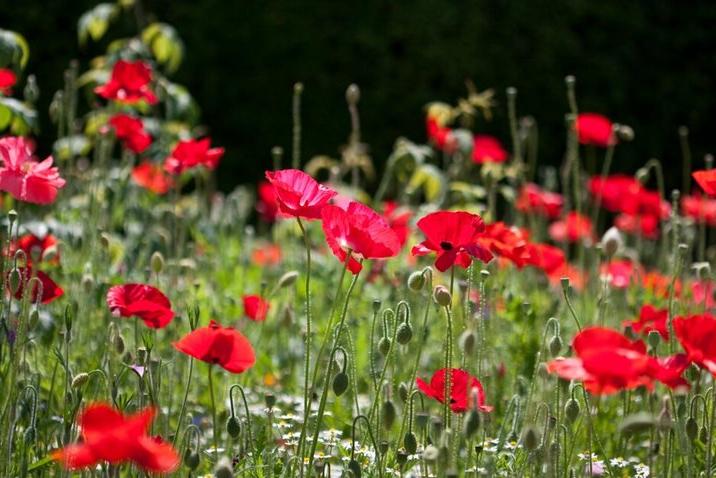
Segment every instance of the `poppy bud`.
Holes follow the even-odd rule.
[[[439,450],[433,445],[427,445],[423,451],[423,458],[426,462],[433,463],[438,459],[439,454]]]
[[[434,288],[433,295],[433,300],[439,305],[443,307],[447,307],[451,304],[452,298],[450,292],[445,286],[439,285]]]
[[[703,443],[707,443],[708,439],[708,432],[706,427],[702,426],[699,431],[699,440]]]
[[[621,234],[619,230],[615,227],[610,227],[605,233],[602,238],[601,241],[602,248],[607,258],[613,257],[621,248],[623,244],[623,239]]]
[[[374,299],[372,303],[372,308],[374,313],[378,313],[380,311],[381,305],[381,300],[379,299]]]
[[[461,335],[459,340],[461,347],[463,351],[466,356],[470,356],[473,354],[476,341],[476,337],[473,331],[469,330],[465,330]]]
[[[418,428],[422,430],[426,428],[428,424],[429,420],[429,415],[426,413],[422,412],[418,412],[415,416],[415,423]]]
[[[569,290],[570,286],[570,281],[568,277],[563,277],[560,279],[560,283],[562,288],[565,292]]]
[[[349,384],[349,380],[348,376],[345,372],[341,371],[335,375],[332,383],[332,387],[334,392],[336,396],[341,396],[347,389]]]
[[[652,350],[655,350],[658,346],[660,342],[660,333],[655,330],[650,330],[647,336],[647,341]]]
[[[396,458],[398,463],[400,467],[404,466],[407,461],[408,457],[408,453],[403,449],[399,449],[396,455]]]
[[[150,261],[150,266],[153,273],[157,275],[161,273],[164,267],[165,261],[163,255],[159,251],[155,251],[152,255]]]
[[[573,423],[578,417],[580,412],[580,408],[579,404],[576,399],[570,398],[565,405],[565,415],[570,423]]]
[[[72,379],[71,386],[73,389],[77,389],[83,386],[89,379],[89,374],[87,373],[79,373]]]
[[[120,355],[124,353],[125,349],[125,343],[123,338],[121,334],[117,333],[118,334],[115,334],[112,340],[113,345],[116,352],[116,353],[121,354]]]
[[[693,417],[689,417],[685,424],[685,429],[687,437],[691,440],[695,440],[698,434],[698,425],[696,419]]]
[[[241,432],[241,425],[239,419],[235,416],[231,415],[227,421],[226,428],[228,433],[232,438],[236,439]]]
[[[397,413],[395,406],[391,400],[387,400],[383,403],[382,412],[382,422],[386,430],[390,429],[395,421]]]
[[[629,142],[633,140],[635,135],[633,128],[627,125],[620,125],[622,124],[616,126],[616,134],[620,141],[625,142]]]
[[[560,352],[562,348],[563,344],[561,337],[558,335],[554,335],[551,339],[549,343],[549,350],[552,357],[556,357]]]
[[[25,444],[30,444],[35,441],[36,434],[36,430],[34,426],[29,426],[25,431],[23,437]]]
[[[425,284],[425,279],[423,273],[420,271],[416,271],[411,273],[409,277],[407,282],[409,289],[415,292],[421,291]]]
[[[346,93],[346,101],[351,105],[355,105],[359,102],[360,98],[360,89],[356,84],[352,84],[347,87]]]
[[[222,457],[217,463],[216,467],[214,469],[214,478],[233,478],[233,467],[230,459],[226,457]]]
[[[403,403],[407,402],[408,398],[409,391],[408,390],[408,386],[403,382],[401,382],[398,387],[398,393],[399,397]]]
[[[534,427],[528,426],[525,430],[522,437],[522,442],[524,446],[528,451],[532,451],[536,449],[539,443],[539,437],[537,432]]]
[[[272,393],[268,392],[264,394],[264,399],[266,406],[270,409],[274,407],[276,403],[276,396]]]
[[[355,478],[361,478],[362,473],[361,471],[360,464],[355,459],[351,459],[348,465],[348,468]]]
[[[8,213],[8,219],[11,226],[14,224],[17,219],[18,215],[17,211],[13,209],[11,209]]]
[[[28,75],[26,82],[25,88],[23,90],[23,95],[26,103],[33,104],[36,102],[39,97],[40,92],[37,83],[35,75]]]
[[[397,331],[396,339],[399,344],[404,345],[410,342],[413,334],[411,324],[404,322],[399,325]]]
[[[453,469],[450,469],[446,471],[446,478],[456,478],[458,477],[458,473],[457,470]]]
[[[391,339],[387,337],[382,337],[379,342],[378,347],[379,351],[383,356],[387,355],[390,349],[391,343]]]
[[[137,350],[137,358],[139,363],[143,365],[147,363],[146,362],[148,358],[148,352],[147,348],[143,347],[139,347]]]
[[[313,467],[317,475],[317,476],[321,477],[324,476],[325,461],[324,460],[319,458],[313,461]]]
[[[92,290],[94,286],[94,280],[91,274],[87,273],[82,275],[81,284],[83,289],[86,293],[90,293]]]
[[[20,270],[14,267],[10,272],[8,277],[9,281],[9,288],[12,295],[16,295],[19,290],[22,279]]]
[[[199,466],[200,460],[200,455],[192,449],[187,448],[184,454],[184,462],[187,467],[191,470],[195,470]]]
[[[292,286],[295,282],[299,274],[298,271],[289,271],[285,273],[279,278],[278,283],[278,288],[286,288]]]
[[[409,432],[404,435],[403,444],[408,453],[412,454],[416,453],[417,449],[417,439],[414,433]]]
[[[542,362],[541,362],[538,367],[538,372],[540,376],[543,380],[546,380],[550,378],[551,374],[548,372],[546,363]]]
[[[111,239],[110,237],[107,233],[103,232],[100,235],[100,243],[102,247],[106,250],[109,250],[111,243]]]
[[[465,417],[464,422],[464,429],[465,437],[469,439],[480,429],[481,419],[479,414],[476,409],[471,409]]]

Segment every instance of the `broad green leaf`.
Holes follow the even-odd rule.
[[[12,119],[12,111],[8,107],[4,105],[0,105],[0,131],[4,130],[9,126]]]
[[[152,23],[142,31],[141,38],[145,44],[151,51],[157,62],[162,65],[170,72],[174,72],[180,66],[184,53],[184,45],[175,29],[170,25],[163,23]]]
[[[29,133],[29,132],[37,129],[37,112],[26,104],[16,99],[12,98],[0,97],[0,106],[10,110],[12,118],[10,128],[13,133],[19,135],[24,135]]]
[[[58,139],[54,144],[53,148],[56,158],[60,160],[68,160],[74,157],[87,155],[90,151],[92,146],[91,142],[83,135],[75,135]]]
[[[89,37],[96,41],[100,40],[106,32],[110,23],[118,13],[118,6],[108,3],[100,3],[92,9],[84,13],[78,21],[78,37],[80,45],[84,45]]]
[[[444,175],[436,166],[429,164],[424,164],[419,166],[411,178],[406,189],[407,194],[413,194],[421,190],[428,202],[437,203],[441,203],[443,200],[447,191],[447,181]]]
[[[16,65],[21,69],[25,68],[29,59],[29,47],[27,42],[23,36],[18,33],[13,31],[0,29],[0,67],[4,67]]]

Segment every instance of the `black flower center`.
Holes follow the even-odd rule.
[[[440,243],[440,246],[443,250],[448,251],[452,250],[453,249],[453,245],[450,242],[444,241]]]

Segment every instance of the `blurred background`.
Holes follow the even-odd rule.
[[[301,2],[293,0],[142,0],[147,16],[174,25],[186,45],[185,61],[173,79],[187,86],[201,107],[203,121],[215,143],[228,149],[218,175],[222,189],[258,180],[271,165],[270,148],[280,144],[290,156],[292,84],[303,81],[303,161],[317,154],[335,155],[348,136],[350,124],[345,101],[345,87],[355,81],[361,88],[360,108],[363,136],[380,171],[398,136],[424,143],[424,104],[434,100],[453,102],[465,94],[465,79],[471,79],[479,89],[495,88],[498,105],[492,122],[478,122],[478,130],[496,135],[508,146],[505,87],[518,88],[518,114],[534,116],[539,126],[540,164],[559,165],[564,153],[565,74],[576,75],[579,110],[599,112],[635,128],[636,140],[617,148],[614,170],[632,172],[653,156],[661,159],[667,170],[668,186],[681,185],[679,126],[688,126],[695,167],[703,166],[703,155],[711,150],[716,106],[716,32],[716,6],[713,2],[552,0],[548,2],[491,0],[457,1],[415,0],[403,2],[381,0]],[[73,57],[85,63],[106,48],[106,41],[80,48],[77,41],[77,19],[97,1],[6,0],[0,12],[0,25],[21,32],[31,44],[29,72],[36,73],[41,90],[41,140],[50,145],[55,133],[46,112],[54,90],[61,86],[63,71]],[[133,34],[137,27],[128,22],[112,25],[107,38]]]

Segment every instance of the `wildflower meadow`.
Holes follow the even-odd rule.
[[[284,115],[292,115],[291,148],[266,151],[264,179],[223,192],[217,186],[217,167],[243,168],[211,135],[213,117],[203,118],[191,91],[172,80],[186,53],[179,31],[163,22],[140,25],[130,37],[113,36],[112,23],[133,13],[133,0],[97,4],[77,20],[78,41],[83,44],[110,39],[106,52],[83,63],[68,60],[63,89],[50,93],[50,123],[38,121],[39,82],[26,67],[34,42],[6,25],[0,31],[0,374],[0,477],[9,477],[313,477],[713,477],[716,469],[716,300],[714,294],[716,176],[712,156],[692,157],[688,136],[683,134],[680,188],[668,190],[663,163],[653,158],[628,174],[612,172],[624,144],[639,140],[638,126],[619,123],[619,111],[581,111],[579,78],[564,77],[564,105],[551,105],[547,114],[564,117],[564,154],[559,168],[542,168],[536,122],[522,111],[516,88],[478,90],[471,81],[456,101],[425,101],[422,138],[397,138],[387,161],[377,164],[361,134],[361,89],[353,84],[345,89],[347,141],[334,156],[302,152],[302,99],[311,86],[297,83]],[[482,126],[502,110],[509,136],[486,135]],[[40,129],[55,135],[48,145],[37,140]]]

